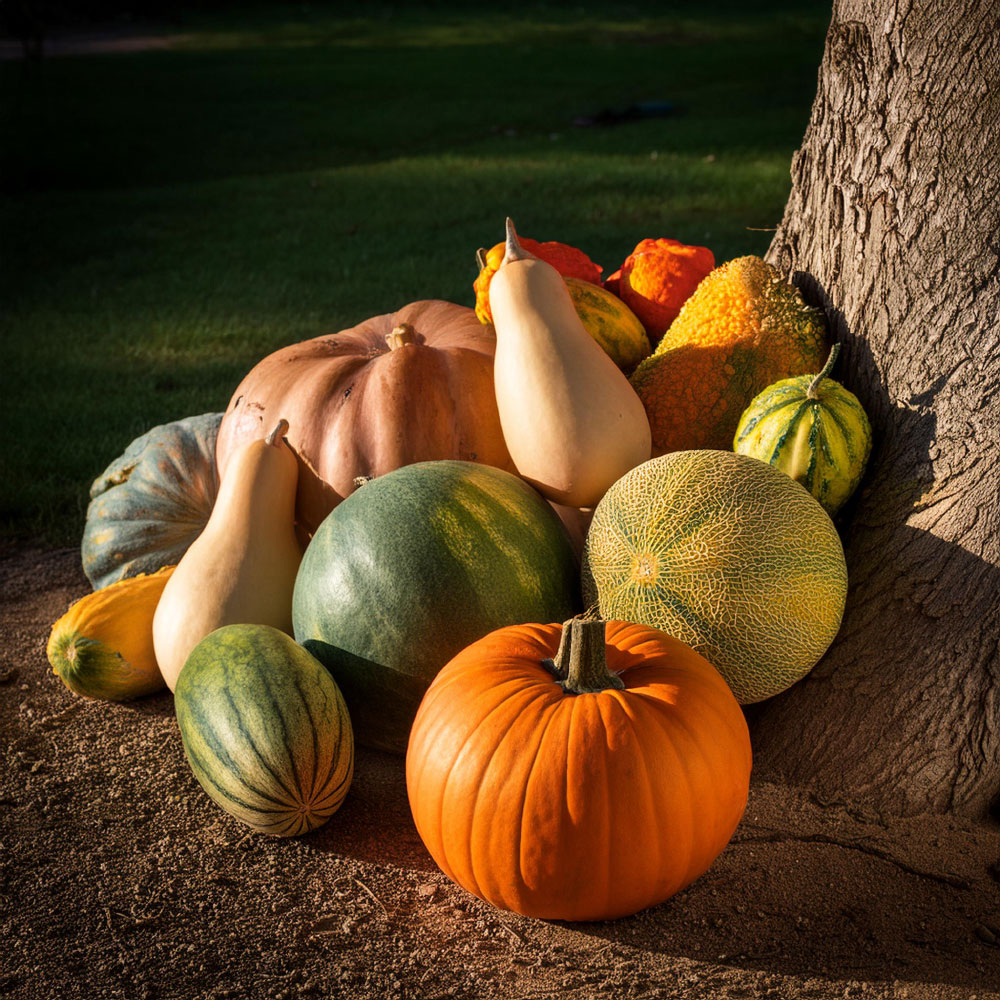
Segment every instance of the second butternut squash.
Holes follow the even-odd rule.
[[[507,219],[507,253],[490,284],[489,298],[497,339],[494,380],[501,425],[508,449],[520,475],[548,498],[561,504],[578,507],[593,507],[616,480],[651,456],[650,429],[643,405],[625,377],[583,326],[561,275],[551,266],[519,246],[513,224]]]

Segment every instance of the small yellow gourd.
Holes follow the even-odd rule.
[[[85,697],[119,701],[128,700],[163,690],[164,683],[154,655],[152,625],[155,609],[174,567],[170,566],[150,575],[141,574],[115,582],[76,601],[53,626],[47,646],[47,657],[55,672],[70,690]]]
[[[250,441],[231,457],[207,525],[181,559],[158,604],[153,621],[153,636],[157,661],[167,686],[172,690],[189,653],[206,635],[225,624],[266,624],[292,633],[291,608],[295,577],[303,554],[294,530],[294,509],[298,470],[297,459],[282,437],[289,425],[282,419],[266,439]]]
[[[519,474],[553,502],[574,507],[593,507],[616,480],[651,456],[650,427],[642,404],[627,379],[583,326],[563,277],[552,266],[520,248],[512,222],[507,220],[507,252],[489,286],[489,301],[497,338],[494,379],[500,421],[507,446]]]

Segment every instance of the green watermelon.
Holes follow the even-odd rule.
[[[296,581],[293,600],[294,637],[328,667],[344,693],[359,741],[378,748],[405,753],[410,726],[424,692],[441,667],[463,648],[496,628],[527,622],[562,622],[579,610],[578,562],[568,535],[557,515],[535,490],[509,472],[476,463],[448,460],[411,464],[368,482],[335,508],[321,524],[306,550]]]
[[[352,780],[354,755],[352,725],[339,689],[324,667],[286,634],[268,625],[227,625],[211,633],[194,648],[180,673],[175,692],[175,710],[187,758],[200,784],[218,805],[256,831],[284,837],[305,833],[321,825],[340,807]]]

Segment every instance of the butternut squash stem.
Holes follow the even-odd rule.
[[[559,648],[554,659],[543,660],[542,664],[555,678],[565,692],[572,695],[597,692],[609,689],[624,689],[625,685],[620,677],[608,669],[606,657],[605,630],[606,622],[602,619],[590,619],[585,615],[564,622]]]
[[[289,424],[286,419],[281,418],[278,423],[265,439],[265,443],[270,446],[276,445],[288,430]]]
[[[823,379],[827,377],[833,368],[839,356],[841,347],[840,343],[835,343],[832,347],[828,358],[823,368],[816,376],[810,384],[807,390],[807,398],[816,400],[819,396],[819,386]]]
[[[501,264],[505,264],[512,261],[536,259],[535,256],[521,246],[518,239],[512,220],[507,216],[506,223],[506,238],[505,253]]]

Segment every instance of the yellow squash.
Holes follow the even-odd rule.
[[[248,442],[231,458],[206,528],[182,557],[157,606],[153,623],[153,635],[157,662],[169,689],[174,690],[177,678],[191,650],[209,633],[226,624],[250,624],[269,625],[292,633],[291,606],[295,578],[302,553],[294,531],[294,508],[298,472],[297,459],[282,437],[289,424],[283,419],[266,439]]]
[[[506,255],[490,284],[489,298],[497,339],[494,378],[500,421],[508,449],[520,475],[552,501],[574,507],[593,507],[614,481],[651,456],[651,435],[644,407],[624,375],[583,326],[563,278],[552,266],[524,251],[508,218]]]
[[[47,646],[47,657],[55,672],[72,691],[85,697],[119,701],[128,700],[163,690],[164,683],[154,655],[152,625],[155,607],[174,568],[170,565],[151,575],[141,574],[115,582],[76,601],[53,626]]]

